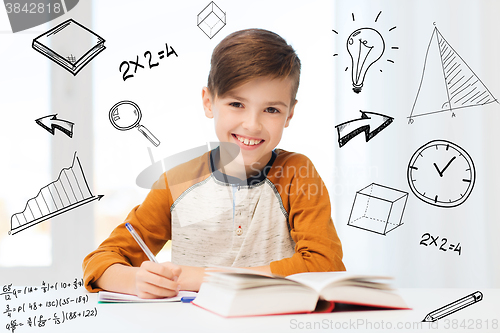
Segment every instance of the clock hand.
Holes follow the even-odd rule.
[[[443,176],[441,171],[439,169],[437,165],[435,164],[437,163],[433,163],[433,164],[441,177]]]
[[[441,177],[444,172],[449,166],[456,157],[455,155],[447,164],[443,169],[441,172]]]

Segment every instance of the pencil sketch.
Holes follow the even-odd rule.
[[[200,29],[211,39],[226,25],[226,13],[224,12],[212,1],[198,14],[197,19],[197,24]]]
[[[347,38],[346,47],[350,58],[351,76],[351,80],[354,92],[358,94],[361,92],[365,82],[366,75],[369,69],[382,58],[386,49],[386,44],[383,36],[377,29],[370,27],[362,27],[354,30]],[[376,23],[377,23],[383,11],[379,11],[374,21]],[[354,13],[352,13],[352,22],[356,21]],[[400,49],[397,47],[392,45],[391,50],[395,50]],[[388,30],[390,32],[397,28],[395,26]],[[395,62],[391,59],[387,59],[388,62],[393,63]],[[332,29],[335,34],[339,34],[336,30]],[[344,70],[346,71],[349,69],[349,65]],[[340,54],[336,53],[332,56],[337,56]]]
[[[408,196],[407,192],[402,191],[381,185],[373,183],[357,192],[354,201],[349,219],[348,225],[376,233],[384,235],[403,224],[402,217],[405,209]]]
[[[407,177],[409,186],[412,191],[420,200],[437,207],[450,208],[458,206],[465,202],[471,193],[475,183],[476,177],[475,167],[473,161],[468,153],[464,149],[452,142],[445,140],[432,140],[416,150],[409,162],[407,170]]]
[[[34,2],[30,0],[18,0],[14,1],[4,0],[5,6],[12,30],[13,33],[25,30],[43,24],[59,17],[65,14],[72,9],[78,4],[79,0],[38,0]]]
[[[443,318],[453,313],[463,309],[482,300],[483,296],[482,292],[477,291],[473,293],[450,303],[429,313],[421,322],[433,322]]]
[[[69,19],[46,32],[34,39],[32,45],[33,49],[39,52],[71,73],[76,76],[79,71],[84,67],[95,57],[105,49],[104,44],[105,40],[87,28],[72,19]],[[86,43],[90,39],[90,44]]]
[[[393,122],[394,118],[383,114],[359,110],[361,113],[361,117],[353,120],[342,123],[334,127],[337,129],[339,146],[341,148],[354,137],[363,132],[365,133],[365,139],[367,143],[370,140]]]
[[[8,233],[13,235],[46,220],[93,201],[102,199],[103,195],[93,195],[88,184],[79,160],[75,151],[72,165],[68,168],[62,169],[57,179],[42,188],[35,197],[28,200],[24,210],[11,216],[11,229]]]
[[[142,113],[139,107],[136,103],[129,101],[120,101],[111,108],[109,112],[109,119],[112,125],[117,129],[122,130],[120,131],[128,130],[135,127],[156,147],[159,146],[160,142],[147,128],[139,124],[142,117]]]
[[[73,125],[75,124],[66,120],[57,119],[57,114],[53,114],[36,119],[35,122],[43,128],[53,135],[55,134],[55,130],[57,129],[59,130],[71,138],[73,135]]]
[[[498,101],[473,71],[469,66],[444,38],[438,29],[434,27],[425,55],[423,70],[421,79],[409,118],[409,124],[413,123],[415,117],[450,111],[452,117],[456,116],[454,110],[470,107],[484,105]]]

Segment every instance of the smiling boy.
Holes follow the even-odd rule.
[[[203,108],[207,117],[214,119],[215,131],[221,145],[212,151],[168,171],[156,183],[142,204],[134,208],[125,221],[131,223],[153,253],[157,254],[168,240],[172,240],[172,262],[151,263],[122,224],[94,251],[86,257],[83,264],[85,285],[89,291],[107,290],[132,294],[145,298],[174,296],[179,290],[198,290],[206,267],[217,266],[250,267],[264,272],[285,275],[309,271],[345,270],[342,260],[342,248],[331,218],[331,206],[326,188],[309,159],[303,155],[276,149],[284,130],[293,118],[300,75],[300,62],[294,50],[277,34],[261,29],[249,29],[236,32],[228,36],[214,49],[207,87],[202,90]],[[231,147],[239,147],[237,157]]]

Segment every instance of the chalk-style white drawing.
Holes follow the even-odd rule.
[[[72,165],[68,168],[62,169],[57,179],[41,189],[35,197],[28,200],[24,210],[11,216],[11,228],[9,234],[13,235],[46,220],[93,201],[102,199],[103,195],[93,195],[88,184],[80,162],[75,151]]]
[[[200,29],[211,39],[226,25],[226,13],[224,12],[212,1],[198,14],[197,19],[197,24]]]
[[[408,196],[407,192],[402,191],[381,185],[373,183],[357,192],[354,201],[349,219],[348,225],[376,233],[384,235],[403,224],[402,217],[405,209]]]
[[[422,75],[415,100],[409,118],[409,124],[413,123],[415,117],[434,114],[442,112],[450,111],[452,116],[455,116],[453,110],[488,104],[498,101],[469,66],[444,38],[438,29],[435,27],[426,51]]]
[[[161,143],[147,128],[139,124],[142,117],[142,113],[139,107],[136,103],[129,101],[120,101],[111,108],[109,112],[109,119],[111,123],[115,128],[123,131],[128,130],[135,127],[153,144],[157,147]]]
[[[53,114],[36,119],[35,122],[43,128],[53,135],[55,134],[55,130],[57,129],[59,130],[71,138],[73,135],[73,129],[74,123],[70,122],[66,120],[58,119],[57,114]]]
[[[473,161],[468,153],[463,149],[457,145],[449,141],[443,140],[433,140],[418,148],[410,159],[407,170],[407,177],[410,188],[417,197],[423,201],[434,206],[446,208],[451,208],[460,205],[465,202],[471,193],[475,183],[476,177],[475,167]]]
[[[366,143],[393,122],[394,118],[383,114],[365,111],[360,110],[361,114],[360,118],[345,122],[335,126],[338,133],[338,137],[339,147],[342,147],[353,138],[364,131]]]
[[[75,75],[95,57],[105,49],[104,44],[105,40],[87,28],[72,19],[69,19],[46,32],[34,39],[32,45],[34,49],[53,61],[74,75]]]

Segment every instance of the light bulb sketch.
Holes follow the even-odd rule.
[[[361,92],[366,74],[369,68],[382,57],[385,49],[385,43],[382,36],[377,30],[370,28],[363,28],[355,30],[348,38],[346,45],[352,61],[351,70],[353,89],[355,93]]]
[[[386,43],[381,33],[376,29],[369,27],[362,28],[358,28],[349,35],[345,44],[350,57],[351,77],[353,91],[358,94],[360,93],[364,85],[367,72],[372,66],[375,63],[380,64],[379,60],[386,54]],[[376,24],[383,11],[379,11],[374,21]],[[397,50],[400,48],[396,46],[391,46],[390,50]],[[356,21],[354,13],[352,13],[352,22]],[[391,32],[397,28],[394,26],[387,31]],[[331,31],[338,35],[340,33],[333,29]],[[385,59],[390,63],[394,63],[394,61],[390,59]],[[349,68],[349,64],[345,69],[346,73]],[[339,52],[332,55],[335,56],[339,56]],[[382,68],[378,70],[382,73]],[[373,69],[369,71],[373,72]]]

